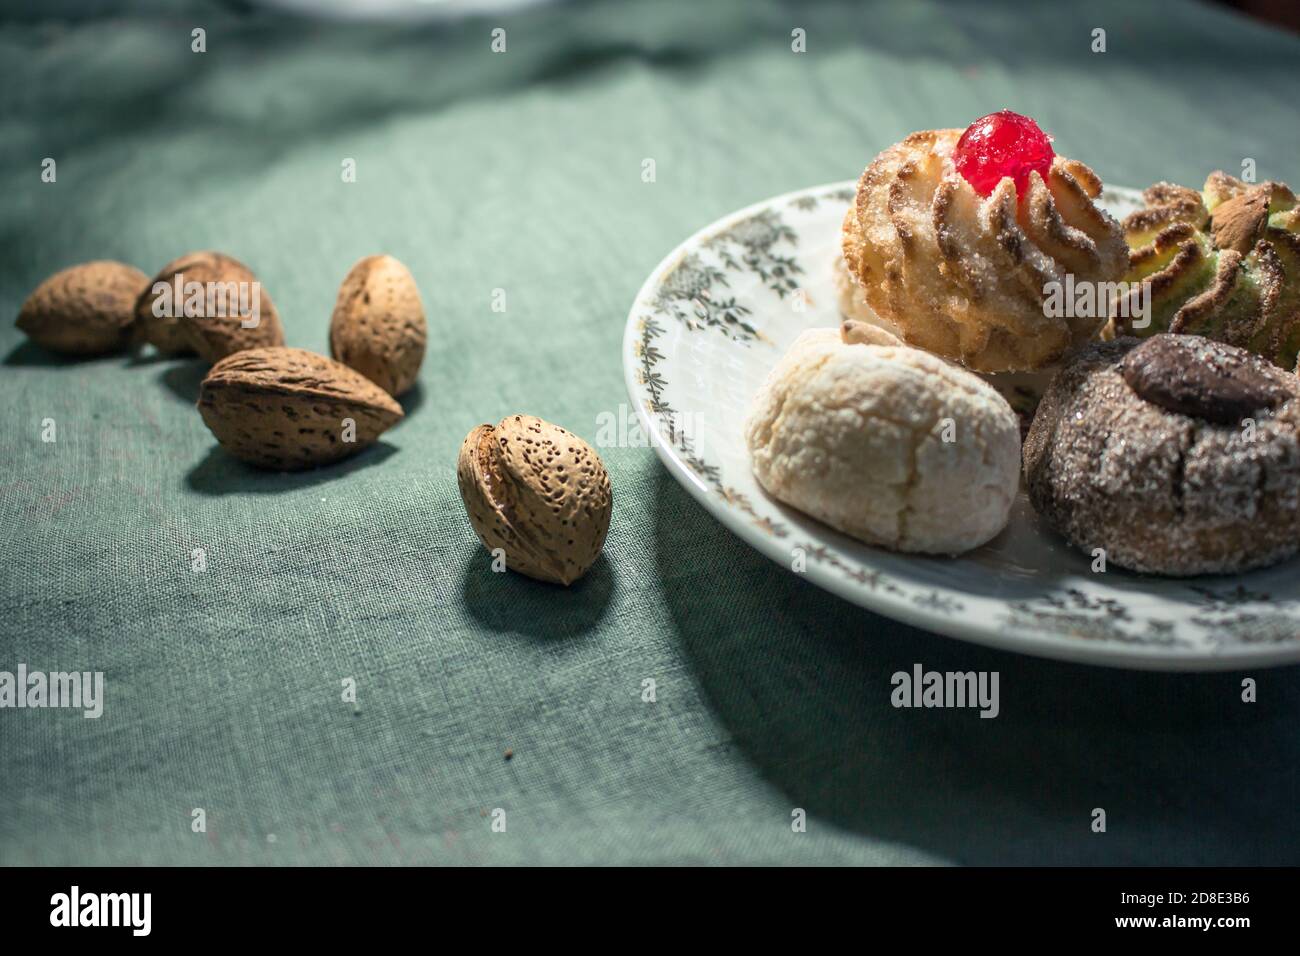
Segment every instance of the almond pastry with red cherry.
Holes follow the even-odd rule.
[[[917,132],[881,153],[864,172],[843,225],[840,302],[844,317],[881,324],[911,345],[985,373],[1039,369],[1056,361],[1070,348],[1095,338],[1107,316],[1057,317],[1045,305],[1053,282],[1112,282],[1124,275],[1129,253],[1119,225],[1097,202],[1102,183],[1087,165],[1054,154],[1049,138],[1028,118],[1004,110],[976,121],[965,131],[950,129]]]

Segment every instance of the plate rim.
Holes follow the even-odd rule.
[[[983,646],[1034,657],[1122,669],[1173,672],[1217,672],[1300,663],[1300,643],[1287,647],[1269,645],[1237,648],[1229,654],[1190,650],[1156,652],[1149,646],[1118,643],[1094,644],[1082,639],[1045,631],[1032,641],[1014,631],[976,624],[912,603],[904,597],[877,590],[860,590],[817,564],[811,564],[799,576],[855,606],[922,630]],[[761,534],[718,499],[717,493],[702,482],[662,431],[645,405],[639,373],[640,320],[644,304],[668,272],[706,238],[764,210],[807,195],[857,188],[856,178],[797,189],[757,201],[718,218],[693,232],[661,259],[640,286],[630,306],[622,340],[622,363],[625,389],[644,434],[667,471],[716,520],[732,534],[786,570],[789,554],[775,539]],[[1124,186],[1106,186],[1106,191],[1138,197],[1142,191]]]

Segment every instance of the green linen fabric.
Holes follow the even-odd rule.
[[[626,311],[645,276],[681,238],[733,209],[798,187],[855,177],[877,151],[915,129],[957,125],[1002,106],[1032,115],[1109,183],[1200,182],[1208,170],[1256,159],[1259,176],[1300,181],[1299,40],[1197,3],[784,4],[766,0],[668,4],[607,1],[539,7],[450,23],[342,24],[284,18],[254,5],[141,3],[108,17],[72,1],[11,6],[0,33],[0,385],[0,668],[104,671],[104,716],[54,710],[0,710],[0,862],[8,864],[561,864],[594,863],[1280,864],[1300,862],[1300,669],[1212,675],[1140,674],[1035,660],[927,634],[847,604],[764,559],[707,517],[645,448],[602,449],[614,486],[614,516],[603,558],[568,592],[492,571],[464,516],[453,473],[459,443],[471,427],[518,411],[540,415],[594,441],[598,417],[627,403],[619,356]],[[257,472],[223,455],[194,409],[200,365],[146,355],[65,362],[28,345],[10,322],[29,290],[57,268],[98,257],[125,260],[151,274],[176,254],[214,247],[249,262],[279,307],[289,344],[325,352],[335,290],[355,259],[385,250],[412,268],[429,312],[430,346],[406,419],[360,457],[296,476]],[[1002,714],[892,709],[890,675],[917,662],[935,670],[998,670]],[[1258,680],[1258,703],[1239,701],[1244,676]],[[207,53],[190,52],[190,30],[207,30]],[[506,28],[507,52],[492,53],[490,30]],[[57,183],[41,182],[43,158],[57,159]],[[1107,52],[1090,52],[1093,28],[1107,30]],[[806,30],[807,53],[791,52],[792,29]],[[1107,810],[1107,832],[1091,832],[1095,807]],[[341,698],[344,678],[356,680],[356,707]],[[56,420],[57,442],[41,441],[42,420]],[[656,160],[656,182],[641,181],[642,159]],[[204,548],[208,570],[192,571],[192,549]],[[206,833],[191,830],[193,809],[206,811]],[[357,182],[341,182],[346,158],[356,160]]]

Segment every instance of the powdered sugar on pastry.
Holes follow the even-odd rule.
[[[756,395],[745,433],[757,480],[772,496],[858,539],[902,551],[953,555],[980,546],[998,534],[1006,524],[1018,487],[1020,456],[1018,420],[1004,399],[976,376],[919,350],[892,344],[847,344],[833,328],[805,331],[770,373]],[[869,339],[887,343],[886,334],[872,329]]]
[[[1160,334],[1143,342],[1130,337],[1093,345],[1072,356],[1043,398],[1024,448],[1025,473],[1031,502],[1046,521],[1085,553],[1104,551],[1107,561],[1132,570],[1168,575],[1233,573],[1274,564],[1300,550],[1300,379],[1243,350],[1198,336]]]
[[[845,265],[871,308],[910,344],[984,372],[1034,369],[1055,361],[1070,347],[1094,338],[1106,317],[1045,316],[1046,286],[1072,272],[1076,282],[1114,282],[1127,267],[1127,250],[1118,223],[1094,202],[1102,184],[1086,165],[1056,155],[1045,176],[1032,170],[1021,195],[1011,177],[1005,177],[984,198],[957,172],[952,156],[962,130],[948,129],[917,132],[881,153],[861,176],[855,201],[843,222],[842,247]]]

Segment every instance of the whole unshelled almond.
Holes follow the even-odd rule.
[[[537,579],[567,585],[584,575],[600,554],[609,526],[613,498],[608,475],[599,455],[584,441],[560,427],[532,416],[516,415],[502,420],[496,427],[484,423],[471,431],[461,446],[457,470],[459,490],[474,530],[487,550],[503,549],[508,568]]]
[[[196,353],[210,363],[241,350],[284,345],[284,334],[275,306],[252,272],[240,261],[218,252],[202,251],[185,255],[164,266],[140,298],[136,310],[147,341],[166,354]]]
[[[144,273],[129,265],[114,261],[100,260],[81,264],[59,271],[42,282],[21,306],[16,325],[35,343],[50,350],[71,355],[91,355],[107,353],[124,347],[128,343],[135,318],[134,308],[136,300],[149,281]]]
[[[387,393],[353,370],[329,358],[297,348],[267,347],[240,351],[214,364],[201,384],[198,407],[205,423],[228,453],[258,466],[282,470],[297,470],[336,461],[367,447],[404,415],[401,408]]]
[[[352,267],[341,286],[331,320],[330,343],[333,357],[366,376],[397,398],[415,383],[426,348],[427,333],[425,316],[415,280],[405,265],[391,255],[374,255],[362,259]]]

